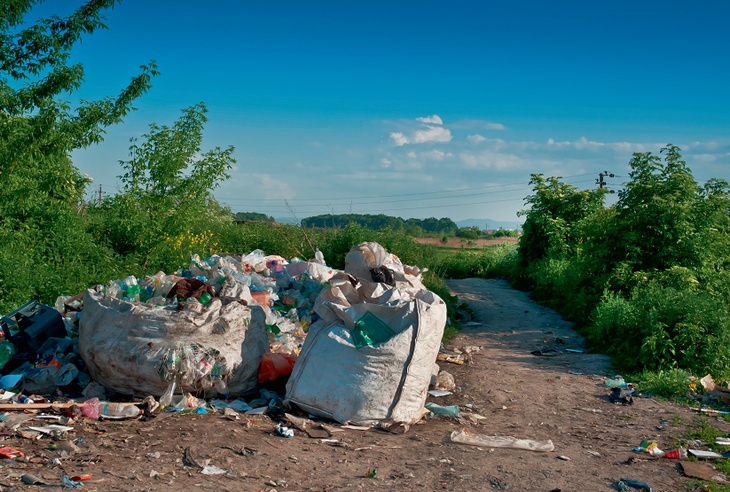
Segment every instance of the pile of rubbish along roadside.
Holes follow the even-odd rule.
[[[377,243],[361,243],[347,254],[345,271],[329,268],[318,250],[313,261],[289,260],[257,250],[245,256],[194,256],[188,269],[169,274],[162,272],[139,279],[132,276],[94,287],[74,297],[59,297],[54,308],[32,301],[0,318],[3,331],[0,354],[2,372],[0,404],[49,404],[53,402],[91,417],[133,417],[163,406],[171,410],[221,408],[261,414],[270,406],[288,407],[293,404],[313,414],[344,422],[372,425],[388,420],[391,424],[407,426],[421,418],[429,384],[438,372],[436,361],[446,319],[445,303],[421,284],[421,269],[405,265]],[[135,406],[105,402],[110,399],[138,399]],[[392,362],[385,368],[379,361],[385,358]],[[352,391],[354,381],[361,392]],[[418,359],[419,367],[408,366]]]

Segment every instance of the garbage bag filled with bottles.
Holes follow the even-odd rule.
[[[93,379],[108,388],[121,393],[161,395],[172,390],[201,393],[206,396],[246,394],[257,386],[257,373],[265,353],[278,352],[297,356],[313,318],[313,305],[323,285],[336,272],[325,265],[321,253],[312,261],[290,260],[257,250],[245,256],[214,256],[203,259],[195,254],[188,269],[168,274],[162,272],[139,279],[132,276],[90,289],[85,292],[79,326],[79,351]]]

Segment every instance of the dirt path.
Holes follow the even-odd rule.
[[[426,419],[401,436],[374,430],[337,429],[328,441],[310,438],[298,431],[290,440],[274,434],[276,416],[245,416],[233,421],[218,414],[190,415],[164,413],[149,421],[98,422],[85,420],[74,424],[67,440],[21,437],[7,425],[0,444],[24,451],[26,458],[0,462],[0,488],[35,489],[38,485],[23,485],[19,476],[28,473],[59,489],[62,475],[92,474],[83,490],[174,491],[197,489],[223,491],[345,490],[562,491],[609,491],[620,477],[648,482],[655,491],[688,491],[688,479],[681,476],[675,460],[657,459],[631,451],[644,439],[656,439],[665,450],[699,417],[684,407],[640,397],[632,407],[611,404],[602,378],[610,373],[608,360],[603,356],[565,351],[583,349],[582,340],[560,316],[531,302],[526,294],[510,289],[504,281],[468,279],[448,282],[450,289],[473,308],[477,325],[467,326],[448,348],[481,346],[470,364],[440,363],[441,367],[454,375],[458,389],[452,395],[428,399],[442,405],[459,405],[462,419]],[[475,434],[498,435],[553,442],[556,450],[546,453],[508,449],[480,448],[450,442],[450,434],[467,426]],[[542,349],[544,357],[530,354]],[[633,457],[633,464],[620,464]],[[726,425],[713,419],[713,425]]]

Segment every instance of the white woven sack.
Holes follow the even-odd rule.
[[[207,391],[208,395],[215,394],[212,384],[214,379],[220,377],[225,380],[232,396],[252,391],[257,383],[257,372],[264,353],[268,351],[268,342],[265,329],[265,312],[258,306],[247,306],[237,301],[214,298],[207,307],[192,303],[180,311],[171,306],[165,307],[126,302],[89,289],[85,293],[79,333],[79,351],[95,381],[110,389],[125,394],[160,396],[173,378],[177,378],[185,392]]]
[[[287,386],[286,400],[313,414],[323,416],[344,423],[370,425],[385,422],[409,425],[421,419],[433,366],[437,356],[446,319],[446,307],[443,301],[430,291],[423,290],[411,301],[401,301],[394,305],[381,305],[369,303],[356,304],[341,312],[341,319],[331,322],[321,320],[312,325]],[[370,312],[386,323],[396,334],[384,343],[356,348],[351,329],[365,312]]]

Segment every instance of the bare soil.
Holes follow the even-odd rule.
[[[222,491],[416,490],[609,491],[621,477],[647,482],[656,491],[688,491],[688,479],[681,474],[676,460],[655,458],[631,451],[644,439],[656,440],[663,449],[670,449],[701,417],[685,406],[638,397],[633,406],[610,404],[603,376],[612,375],[609,360],[603,355],[565,351],[584,349],[583,341],[557,313],[534,304],[527,295],[498,280],[467,279],[448,282],[450,290],[474,309],[474,321],[447,348],[481,346],[467,365],[440,362],[441,368],[453,374],[458,389],[450,396],[428,399],[442,405],[459,405],[461,418],[427,418],[400,436],[376,430],[339,429],[330,436],[335,442],[311,438],[298,430],[290,440],[275,434],[276,416],[246,416],[234,421],[214,413],[200,415],[164,413],[149,421],[100,422],[88,420],[76,422],[67,440],[22,438],[18,432],[5,429],[0,445],[11,446],[25,453],[26,459],[0,460],[0,487],[4,490],[37,488],[20,482],[20,475],[32,475],[49,483],[46,488],[60,488],[62,475],[92,474],[83,490],[176,491],[197,489]],[[554,442],[555,450],[547,453],[456,444],[450,441],[450,434],[467,426],[472,433]],[[218,476],[202,474],[205,463],[226,471]],[[555,350],[556,355],[532,356],[534,350]],[[725,429],[727,424],[710,416],[712,425]]]
[[[456,237],[449,237],[447,243],[442,242],[441,238],[415,238],[416,241],[422,244],[427,244],[444,247],[453,248],[466,248],[464,249],[480,248],[502,244],[515,244],[518,242],[518,238],[510,237],[504,237],[493,239],[485,239],[483,238],[472,240]]]

